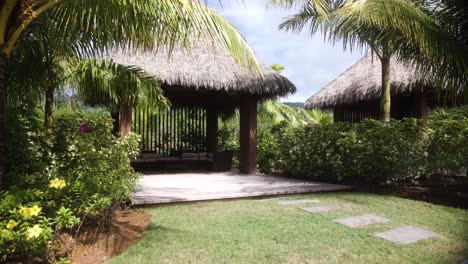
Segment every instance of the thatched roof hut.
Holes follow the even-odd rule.
[[[232,94],[245,93],[257,96],[261,98],[267,98],[279,96],[283,96],[296,92],[296,87],[288,79],[266,66],[262,65],[263,75],[256,69],[247,67],[240,66],[225,49],[210,42],[201,40],[192,43],[190,50],[182,48],[175,48],[170,55],[168,49],[161,47],[157,50],[150,52],[117,52],[106,56],[118,63],[137,66],[161,79],[165,85],[170,86],[185,87],[186,89],[201,90],[224,91]]]
[[[333,109],[335,122],[341,121],[350,122],[358,122],[367,118],[380,119],[380,101],[382,77],[381,66],[380,60],[374,54],[368,54],[363,58],[340,75],[337,78],[308,99],[305,104],[305,108]],[[391,102],[392,106],[391,117],[397,119],[408,117],[427,118],[428,108],[437,105],[439,102],[434,94],[434,90],[429,78],[419,72],[415,65],[407,64],[403,63],[395,58],[391,58]]]
[[[365,101],[371,101],[379,98],[381,93],[382,74],[380,60],[375,55],[369,54],[363,58],[340,75],[330,83],[308,99],[305,104],[305,108],[332,108],[337,105],[347,105]],[[420,92],[430,87],[430,82],[419,73],[414,65],[405,64],[392,57],[391,62],[391,90],[393,96],[402,94],[406,94]]]
[[[129,131],[135,128],[136,132],[142,136],[143,152],[154,154],[162,157],[174,159],[179,163],[179,158],[171,156],[181,152],[217,153],[218,113],[225,111],[231,111],[238,106],[240,114],[240,172],[250,174],[255,173],[257,157],[256,145],[257,133],[257,102],[263,99],[287,95],[296,91],[295,86],[286,78],[269,68],[262,65],[263,73],[253,68],[240,66],[227,51],[218,45],[200,40],[192,43],[190,52],[183,48],[176,48],[170,53],[167,48],[162,47],[150,52],[113,52],[105,57],[121,64],[137,66],[159,78],[163,83],[162,87],[166,97],[171,101],[173,107],[169,110],[161,113],[156,117],[147,111],[139,111],[132,114],[132,105],[121,105],[121,131]],[[189,143],[180,141],[188,135],[192,138]],[[213,168],[217,168],[215,155]]]

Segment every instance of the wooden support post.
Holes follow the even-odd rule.
[[[246,96],[241,96],[240,111],[240,163],[239,168],[241,173],[246,174],[256,174],[257,158],[257,99],[253,96]]]
[[[206,125],[207,147],[207,151],[211,153],[215,153],[217,152],[218,142],[218,116],[217,109],[214,107],[207,107],[207,120]]]
[[[122,101],[120,105],[120,131],[121,135],[125,135],[130,133],[132,130],[132,104],[127,102]]]
[[[428,103],[427,94],[424,92],[422,92],[418,97],[419,100],[418,105],[418,111],[419,117],[424,121],[422,122],[427,122],[428,110]]]

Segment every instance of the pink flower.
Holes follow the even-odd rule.
[[[89,128],[89,126],[83,123],[80,123],[79,127],[79,131],[83,133],[84,133],[88,132]]]

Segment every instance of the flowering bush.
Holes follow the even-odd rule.
[[[114,209],[120,202],[127,200],[135,189],[139,175],[134,172],[129,163],[130,159],[138,155],[139,138],[135,135],[117,137],[112,134],[112,120],[109,114],[100,111],[87,113],[66,111],[56,113],[54,126],[30,132],[36,136],[27,138],[25,145],[32,145],[36,147],[26,148],[35,153],[26,153],[26,157],[35,157],[30,159],[21,159],[23,163],[32,162],[36,165],[16,164],[14,160],[10,160],[8,177],[10,185],[7,191],[0,193],[0,261],[11,260],[34,261],[27,256],[36,256],[41,260],[53,258],[48,252],[55,237],[64,229],[75,230],[82,221],[89,220],[105,221],[111,217]],[[21,142],[20,138],[10,142]]]

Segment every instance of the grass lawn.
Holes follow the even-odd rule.
[[[468,256],[468,210],[457,209],[393,197],[356,193],[330,193],[324,194],[300,195],[277,197],[278,200],[319,199],[321,203],[292,206],[281,206],[274,201],[244,200],[237,200],[193,203],[146,208],[152,216],[150,228],[145,237],[135,246],[111,261],[111,263],[272,263],[458,263]],[[381,232],[405,225],[411,225],[428,229],[440,234],[439,237],[427,239],[410,245],[398,245],[373,236],[375,232]],[[388,218],[391,222],[358,228],[350,228],[331,221],[339,218],[372,213]],[[353,204],[351,211],[339,211],[324,213],[309,213],[298,209],[301,207],[333,204]]]

